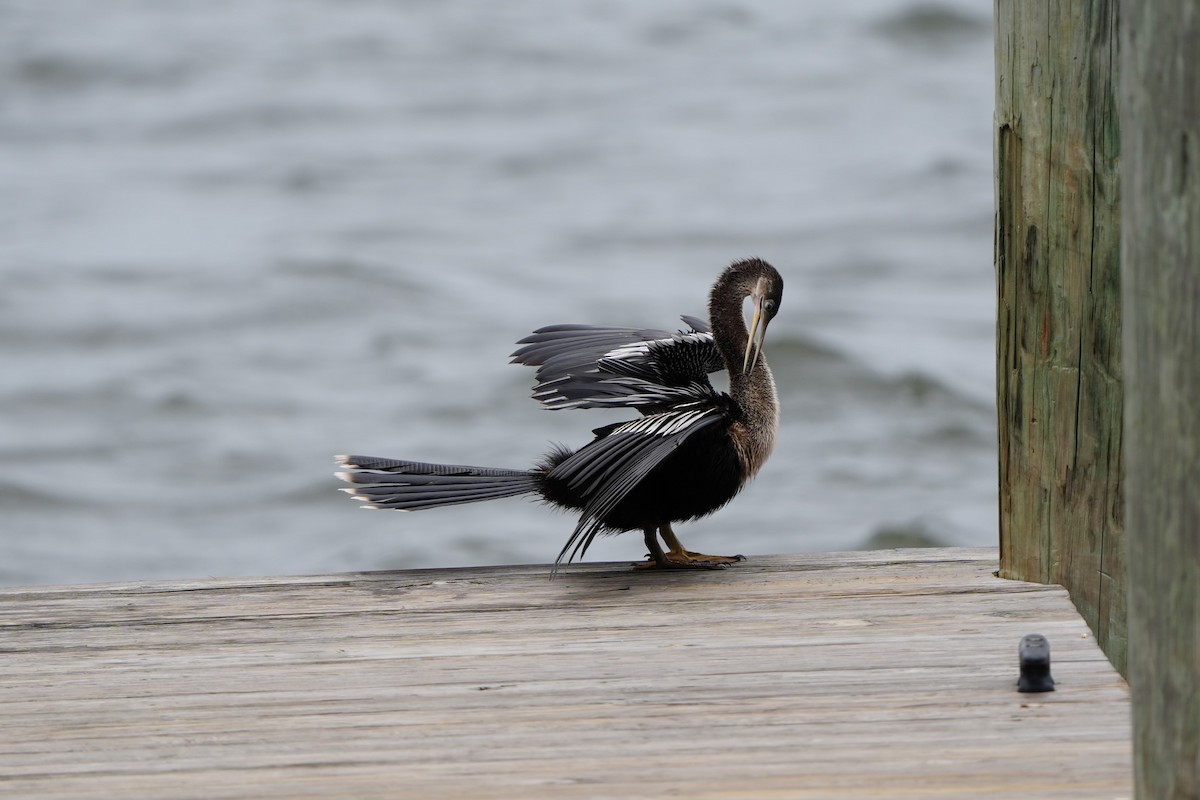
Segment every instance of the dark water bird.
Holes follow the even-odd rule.
[[[711,326],[693,317],[682,317],[690,330],[676,332],[568,324],[543,327],[520,341],[512,362],[537,367],[533,396],[549,409],[632,407],[642,416],[596,429],[594,440],[577,450],[555,447],[534,468],[525,470],[438,464],[353,455],[336,457],[344,470],[336,475],[355,486],[343,489],[371,508],[409,511],[522,495],[535,495],[554,505],[580,512],[579,522],[554,563],[581,558],[597,535],[642,530],[649,553],[641,567],[668,569],[715,569],[742,560],[742,556],[713,556],[687,551],[672,530],[672,523],[704,517],[728,503],[758,471],[772,451],[778,427],[778,403],[774,381],[762,351],[767,326],[779,311],[784,280],[772,266],[757,258],[736,262],[722,272],[712,288],[709,303]],[[716,392],[707,375],[722,369],[728,373],[729,393]],[[754,306],[748,330],[742,310],[747,296]]]

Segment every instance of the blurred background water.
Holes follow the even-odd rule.
[[[991,165],[992,56],[990,4],[981,0],[818,2],[638,2],[299,0],[4,0],[0,19],[0,584],[552,561],[574,521],[523,499],[408,515],[363,511],[336,489],[331,454],[346,452],[515,467],[528,466],[553,440],[580,446],[612,414],[544,411],[528,398],[532,372],[506,363],[514,341],[541,324],[571,321],[673,328],[680,313],[705,314],[708,286],[730,260],[758,254],[785,273],[788,293],[766,345],[782,396],[783,429],[772,460],[748,490],[719,514],[680,530],[697,550],[751,554],[873,547],[901,541],[971,545],[996,542]],[[589,559],[640,559],[640,536],[598,541]]]

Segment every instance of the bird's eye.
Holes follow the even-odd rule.
[[[766,299],[763,304],[763,308],[764,312],[768,315],[772,315],[775,313],[776,305],[775,301],[771,299]]]

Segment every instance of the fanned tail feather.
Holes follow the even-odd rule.
[[[369,508],[409,511],[516,496],[536,492],[538,487],[535,475],[532,471],[429,463],[351,455],[336,456],[337,463],[345,469],[336,473],[338,477],[354,486],[341,489],[362,502]]]

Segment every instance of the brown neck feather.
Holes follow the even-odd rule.
[[[710,295],[709,306],[710,323],[713,329],[714,343],[720,353],[729,377],[731,394],[737,400],[745,388],[746,378],[742,368],[748,337],[748,332],[743,314],[743,303],[748,293],[742,276],[730,268],[724,272],[713,287]]]
[[[760,354],[756,364],[748,373],[742,371],[749,334],[743,314],[743,302],[750,293],[748,273],[732,268],[722,274],[714,286],[710,297],[709,310],[715,345],[720,353],[729,378],[730,395],[741,411],[741,418],[731,428],[731,435],[738,450],[746,479],[752,477],[767,459],[773,447],[778,423],[778,402],[774,381],[764,354]]]

